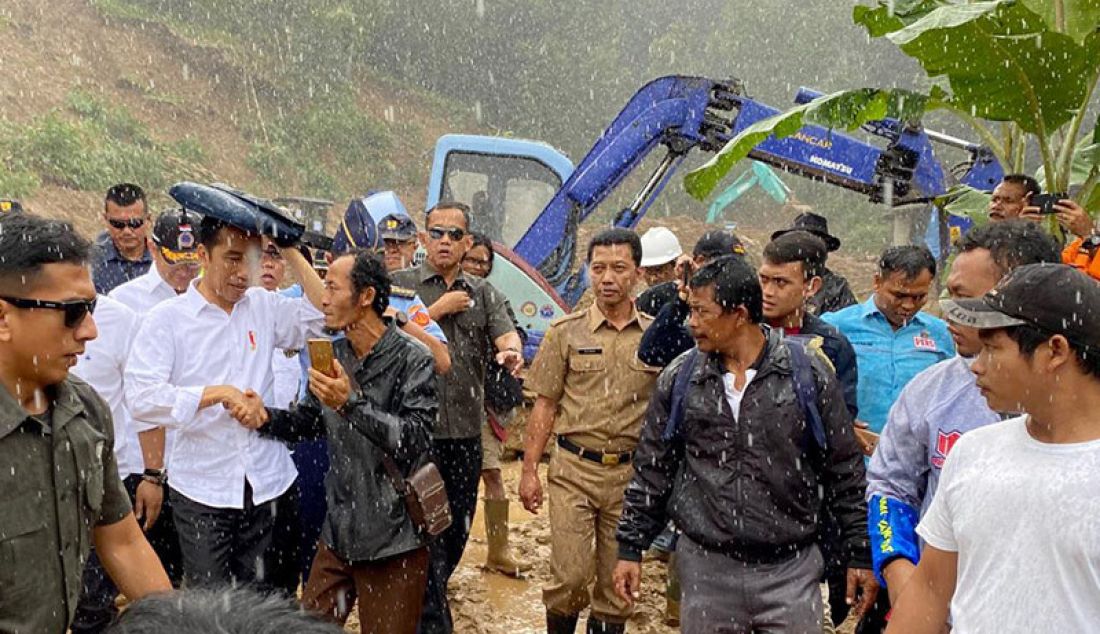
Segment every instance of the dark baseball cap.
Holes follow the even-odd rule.
[[[697,257],[710,258],[732,255],[745,255],[746,251],[740,239],[730,232],[722,230],[711,230],[702,235],[696,243],[693,249],[693,256]]]
[[[395,240],[404,242],[415,238],[418,230],[415,224],[409,216],[399,214],[391,213],[382,218],[378,225],[378,231],[379,237],[383,240]]]
[[[980,329],[996,329],[1024,325],[1029,325],[1049,333],[1062,335],[1075,344],[1100,350],[1100,284],[1075,268],[1063,264],[1037,263],[1018,267],[1007,274],[994,289],[980,298],[945,300],[940,303],[945,318],[960,325]]]
[[[152,240],[159,248],[161,253],[170,263],[191,262],[197,262],[199,258],[197,251],[198,245],[197,231],[200,220],[200,215],[179,208],[166,210],[159,214],[155,222],[152,233]]]

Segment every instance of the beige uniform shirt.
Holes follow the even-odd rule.
[[[556,321],[547,332],[525,381],[525,387],[558,403],[559,408],[554,427],[556,433],[585,448],[612,453],[632,451],[637,443],[644,414],[660,368],[642,363],[636,356],[644,330],[653,322],[651,318],[635,311],[629,324],[621,331],[609,324],[597,306],[593,305],[586,310],[575,312]]]

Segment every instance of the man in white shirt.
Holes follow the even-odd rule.
[[[134,418],[177,430],[172,456],[172,481],[169,488],[183,555],[185,580],[192,585],[225,582],[263,582],[264,559],[271,537],[277,499],[289,490],[297,474],[286,447],[238,424],[229,409],[239,409],[237,421],[254,423],[265,417],[261,399],[245,397],[272,393],[273,376],[271,362],[275,348],[299,348],[324,325],[322,314],[316,309],[323,289],[319,278],[295,247],[280,250],[302,284],[306,298],[290,299],[252,284],[259,272],[261,237],[206,216],[200,224],[198,253],[205,273],[182,294],[155,307],[146,316],[127,365],[125,393]]]
[[[981,632],[1094,632],[1100,619],[1100,525],[1094,520],[1100,512],[1100,417],[1100,285],[1067,265],[1033,264],[1016,268],[982,298],[943,302],[944,314],[952,321],[981,330],[982,350],[971,368],[990,407],[997,411],[1023,411],[1029,414],[963,434],[948,455],[934,500],[916,530],[926,545],[915,573],[903,590],[888,632],[940,634],[950,612],[954,634]]]
[[[197,249],[198,245],[196,233],[200,216],[181,209],[171,209],[163,212],[157,217],[149,245],[154,265],[144,274],[114,288],[107,296],[124,304],[141,316],[159,303],[183,293],[201,269]]]
[[[95,320],[99,336],[88,343],[71,372],[91,385],[109,406],[115,430],[114,447],[119,475],[133,504],[135,516],[173,583],[177,586],[181,577],[179,545],[169,508],[163,505],[164,487],[160,464],[147,463],[143,456],[143,447],[149,443],[149,435],[138,433],[149,427],[134,423],[123,399],[123,373],[132,342],[140,323],[138,315],[124,305],[101,294],[97,300]],[[119,592],[93,551],[86,563],[82,578],[82,591],[70,629],[75,634],[103,632],[119,612],[114,603]]]

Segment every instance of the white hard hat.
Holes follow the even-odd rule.
[[[667,228],[658,226],[650,229],[641,237],[642,253],[641,267],[659,266],[673,261],[683,253],[680,243],[674,233]]]

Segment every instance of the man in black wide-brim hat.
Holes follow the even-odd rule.
[[[845,278],[826,268],[822,276],[822,284],[820,290],[807,301],[806,311],[816,315],[837,311],[858,302]],[[786,233],[794,231],[805,231],[818,237],[825,241],[829,253],[839,250],[842,241],[829,233],[827,219],[821,215],[810,212],[798,214],[790,228],[772,233],[772,240]]]

